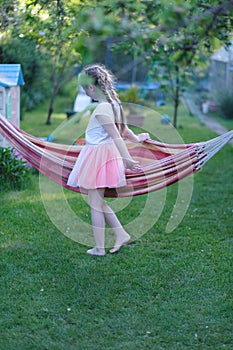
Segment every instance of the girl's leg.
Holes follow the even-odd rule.
[[[104,246],[105,240],[105,217],[103,211],[104,197],[104,193],[105,189],[93,189],[88,191],[88,199],[91,210],[91,217],[94,237],[96,244],[96,246],[92,249],[88,250],[87,253],[94,255],[98,255],[102,256],[105,255],[105,250]]]
[[[115,253],[125,244],[129,241],[131,237],[130,236],[124,229],[121,224],[116,215],[110,207],[104,202],[103,203],[103,210],[105,218],[105,220],[112,229],[115,235],[116,240],[115,243],[114,248],[110,250],[110,253]]]
[[[115,253],[125,244],[130,240],[130,235],[125,231],[117,217],[113,211],[104,201],[104,195],[105,189],[99,189],[88,190],[88,198],[89,204],[91,208],[91,215],[93,230],[94,238],[96,243],[96,247],[87,251],[89,254],[96,255],[105,255],[104,243],[105,241],[105,223],[106,221],[113,231],[116,239],[114,247],[110,251],[111,253]]]

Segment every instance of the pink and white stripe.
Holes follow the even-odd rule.
[[[172,184],[197,171],[227,143],[233,138],[233,130],[211,140],[198,143],[172,145],[149,140],[141,144],[131,143],[127,144],[131,156],[141,164],[142,171],[136,173],[131,171],[126,170],[126,176],[127,184],[116,191],[115,189],[107,188],[105,197],[123,197],[143,194],[163,188]],[[74,191],[81,192],[80,187],[68,187],[67,182],[70,173],[83,146],[72,146],[53,143],[41,140],[17,128],[4,117],[0,115],[0,132],[23,157],[44,175],[64,187]]]

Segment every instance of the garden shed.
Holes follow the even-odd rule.
[[[211,56],[210,65],[209,86],[212,99],[217,103],[223,94],[233,93],[233,39],[231,44],[228,48],[223,47]]]
[[[22,70],[20,64],[0,64],[0,113],[4,116],[16,126],[19,127],[20,125],[20,86],[24,85],[23,75]],[[0,135],[0,147],[7,147],[8,145],[7,141]]]

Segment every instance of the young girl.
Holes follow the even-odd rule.
[[[95,247],[87,251],[88,254],[101,256],[105,256],[105,223],[109,224],[115,235],[115,244],[109,253],[116,253],[125,244],[130,240],[130,236],[124,229],[113,211],[104,201],[105,188],[117,188],[126,184],[125,169],[129,169],[136,172],[141,170],[140,165],[132,159],[125,144],[123,138],[127,139],[133,142],[142,142],[149,138],[149,134],[145,133],[135,135],[126,125],[124,113],[118,96],[113,86],[114,78],[111,72],[101,65],[94,64],[86,67],[79,77],[79,83],[84,89],[87,95],[93,100],[98,101],[98,105],[92,114],[85,133],[86,144],[82,149],[68,180],[68,185],[72,187],[78,186],[87,190],[88,194],[88,200],[91,210],[91,217],[95,242]]]

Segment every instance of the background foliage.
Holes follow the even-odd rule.
[[[25,105],[28,110],[33,107],[49,94],[50,98],[48,109],[47,124],[50,124],[54,106],[54,101],[61,87],[75,75],[77,76],[79,65],[98,61],[107,64],[121,80],[128,79],[147,79],[148,71],[150,79],[157,79],[162,71],[165,89],[169,92],[174,104],[174,126],[176,122],[181,95],[189,82],[190,75],[202,62],[203,55],[209,55],[218,47],[223,44],[229,44],[233,19],[233,0],[222,1],[212,0],[192,0],[184,2],[179,0],[125,1],[118,0],[113,3],[108,0],[103,1],[55,0],[3,0],[0,5],[2,20],[0,27],[0,47],[10,46],[2,51],[1,57],[4,63],[11,58],[11,62],[20,59],[20,54],[15,55],[12,51],[12,38],[25,38],[18,47],[21,53],[30,52],[30,56],[35,58],[31,63],[22,55],[22,64],[28,86]],[[29,80],[28,73],[30,63],[32,68],[30,77],[33,81]],[[38,83],[38,76],[41,76],[41,84]],[[26,41],[28,50],[23,49]]]
[[[224,94],[220,99],[220,106],[223,116],[227,119],[233,119],[233,98],[232,94],[228,93],[229,94]]]
[[[8,148],[0,148],[0,191],[15,190],[19,190],[28,186],[28,182],[30,174],[30,169],[26,166],[26,163],[15,155],[12,149]]]
[[[9,36],[5,36],[0,42],[0,59],[1,63],[5,64],[18,63],[22,65],[25,84],[22,88],[21,93],[21,118],[25,110],[31,110],[40,104],[44,99],[49,97],[50,93],[51,85],[48,75],[49,71],[47,70],[47,66],[43,63],[45,60],[45,56],[36,46],[34,42],[24,38],[17,37],[13,38]]]

